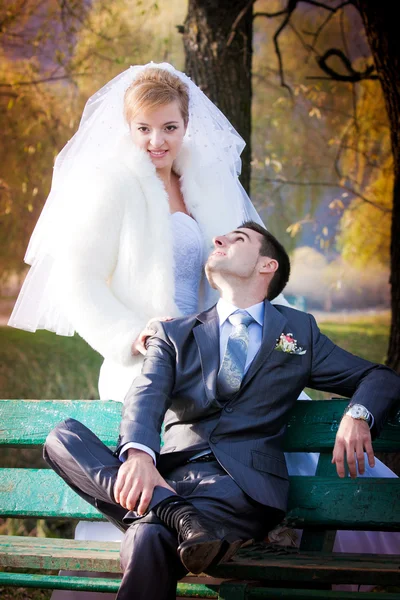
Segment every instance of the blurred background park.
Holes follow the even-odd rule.
[[[299,308],[314,312],[320,321],[330,321],[340,342],[380,363],[386,359],[390,321],[391,292],[389,282],[391,266],[390,251],[394,172],[390,127],[381,85],[378,81],[361,15],[351,3],[327,2],[328,10],[313,3],[301,3],[277,37],[287,15],[285,1],[258,0],[249,12],[248,3],[226,2],[213,3],[178,0],[157,3],[132,0],[116,0],[111,4],[103,0],[6,0],[1,9],[0,113],[2,137],[0,152],[0,301],[1,345],[0,396],[5,397],[95,397],[99,357],[78,339],[61,338],[41,332],[34,335],[4,328],[27,269],[23,257],[32,231],[49,192],[55,156],[76,131],[85,102],[92,93],[131,64],[167,61],[190,73],[232,121],[251,147],[251,157],[244,155],[243,182],[268,227],[291,253],[293,269],[286,295]],[[244,72],[245,84],[232,89],[218,89],[218,77],[234,81],[234,73],[221,73],[233,68],[218,47],[223,24],[231,34],[225,45],[232,49],[232,32],[243,37],[242,24],[248,34],[250,14],[252,39],[241,43],[247,54],[243,61],[251,67]],[[358,334],[370,336],[376,332],[378,342],[355,345]],[[203,41],[214,35],[216,48],[207,56]]]
[[[167,61],[191,76],[223,111],[246,140],[242,180],[267,227],[281,240],[292,256],[292,277],[284,293],[295,306],[315,314],[323,331],[343,347],[366,358],[400,368],[398,246],[392,232],[400,233],[399,221],[397,133],[388,100],[390,90],[372,38],[392,32],[371,30],[363,2],[260,0],[255,1],[146,0],[5,0],[0,9],[0,398],[96,398],[100,356],[78,337],[68,338],[41,331],[34,334],[6,327],[7,320],[27,270],[23,260],[28,241],[50,189],[54,158],[76,130],[87,97],[130,65]],[[0,523],[0,529],[17,531],[21,524]],[[31,535],[44,528],[52,535],[47,525],[32,523]],[[1,463],[13,462],[13,456],[2,456]],[[392,64],[388,43],[387,63]]]

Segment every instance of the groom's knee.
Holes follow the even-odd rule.
[[[44,444],[43,451],[43,457],[51,467],[55,462],[57,464],[64,457],[68,447],[71,437],[76,435],[76,430],[81,423],[72,418],[68,418],[57,425],[48,435]]]

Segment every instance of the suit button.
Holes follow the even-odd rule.
[[[235,410],[234,409],[230,407],[226,407],[226,412],[231,413]]]
[[[213,436],[210,438],[210,441],[213,443],[217,443],[218,439],[217,437]]]

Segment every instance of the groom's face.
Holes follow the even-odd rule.
[[[205,269],[209,281],[213,286],[213,275],[218,274],[225,274],[231,276],[235,276],[239,278],[248,279],[258,273],[259,264],[262,258],[260,252],[262,237],[258,232],[245,228],[239,228],[230,233],[214,238],[214,249],[208,258]]]

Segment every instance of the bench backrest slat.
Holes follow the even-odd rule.
[[[122,403],[111,401],[85,400],[0,400],[0,445],[5,446],[30,447],[42,446],[50,430],[58,423],[69,417],[79,420],[94,431],[107,446],[115,446],[118,434],[122,408]],[[294,408],[289,421],[285,443],[285,451],[330,452],[333,446],[337,429],[348,400],[339,399],[315,402],[299,401]],[[380,437],[374,443],[374,450],[379,451],[400,451],[400,411],[385,424]]]
[[[355,480],[326,477],[297,477],[290,477],[289,512],[288,516],[295,527],[320,526],[331,528],[365,529],[366,522],[369,529],[383,530],[387,529],[400,531],[400,479],[393,478],[383,479],[368,478]],[[48,469],[1,469],[0,474],[0,515],[7,517],[24,517],[29,516],[41,518],[56,517],[64,517],[94,520],[103,519],[97,510],[75,494],[54,472]]]

